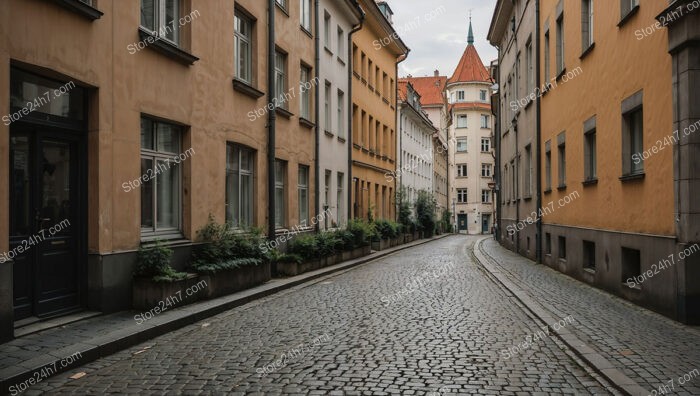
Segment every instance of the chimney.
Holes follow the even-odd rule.
[[[434,76],[437,77],[439,77],[439,70],[436,69],[434,72]]]

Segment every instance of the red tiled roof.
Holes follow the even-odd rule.
[[[479,55],[474,46],[470,44],[466,48],[454,73],[447,83],[464,82],[493,82]]]
[[[404,79],[400,79],[399,78],[397,87],[398,89],[398,99],[402,101],[406,101],[407,95],[407,87],[408,81]]]
[[[421,102],[422,106],[440,105],[444,103],[443,98],[443,94],[447,81],[447,76],[438,76],[436,77],[410,77],[400,80],[409,81],[421,97]]]

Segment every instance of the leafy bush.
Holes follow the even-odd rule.
[[[192,268],[198,272],[204,272],[208,273],[238,268],[243,266],[258,265],[269,259],[264,250],[264,238],[261,231],[257,229],[243,230],[235,229],[229,224],[216,224],[210,215],[208,224],[198,232],[199,237],[204,243],[194,249]]]
[[[353,235],[353,247],[355,248],[368,246],[376,234],[373,224],[371,224],[363,220],[359,219],[349,220],[347,227],[347,231]]]
[[[399,222],[402,226],[401,232],[411,233],[415,231],[414,226],[415,224],[412,215],[411,206],[409,201],[404,186],[396,193],[396,201],[398,204],[398,218]]]
[[[323,258],[333,256],[338,251],[337,247],[339,243],[336,235],[332,232],[323,232],[316,235],[316,240],[319,258]]]
[[[355,243],[355,237],[353,233],[347,230],[339,230],[335,231],[335,235],[337,244],[336,247],[336,251],[348,251],[352,250],[356,248]]]
[[[304,261],[315,260],[321,257],[317,239],[314,234],[308,234],[304,235],[301,235],[294,238],[289,242],[287,247],[288,253],[301,257]]]
[[[376,230],[376,237],[382,239],[390,239],[395,238],[399,235],[400,229],[400,224],[399,224],[390,220],[379,219],[374,222],[374,226]]]
[[[426,237],[431,237],[435,231],[436,223],[435,214],[436,206],[436,202],[433,196],[428,192],[424,190],[419,190],[415,203],[415,208],[416,218],[419,229],[424,232]]]
[[[171,249],[164,245],[159,240],[151,247],[145,247],[141,246],[137,254],[137,261],[133,276],[137,278],[150,278],[156,282],[173,282],[187,278],[187,273],[178,272],[170,266],[170,262],[173,252]]]

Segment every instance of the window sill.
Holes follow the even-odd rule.
[[[353,143],[353,146],[354,148],[359,150],[360,148],[361,150],[361,146],[355,143]]]
[[[559,82],[566,73],[566,67],[564,67],[559,73],[556,77],[556,81]]]
[[[311,38],[313,38],[313,34],[305,27],[301,25],[300,24],[300,29],[308,36]]]
[[[166,41],[139,27],[139,36],[142,42],[148,43],[147,47],[151,48],[157,52],[182,64],[188,66],[193,65],[199,58]]]
[[[592,179],[588,179],[582,182],[582,184],[584,187],[596,185],[598,184],[598,178],[590,178]]]
[[[264,96],[264,92],[257,89],[248,83],[244,81],[234,77],[233,82],[233,89],[246,95],[256,100]]]
[[[92,21],[100,19],[103,14],[104,13],[89,5],[78,0],[55,0],[55,3]]]
[[[339,137],[338,135],[337,140],[342,143],[346,143],[346,139],[340,136]]]
[[[333,52],[326,46],[324,46],[324,50],[331,56],[333,56]]]
[[[592,275],[595,275],[596,271],[595,269],[591,268],[583,268],[583,271]]]
[[[523,199],[525,201],[531,201],[533,199],[532,195],[526,195],[528,196],[524,196]]]
[[[303,117],[300,117],[299,120],[299,124],[308,129],[312,129],[316,126],[314,123],[307,119]]]
[[[619,28],[626,24],[632,17],[638,13],[640,7],[641,6],[637,5],[629,11],[620,21],[617,25],[618,29]]]
[[[581,60],[588,56],[587,55],[591,53],[595,47],[595,41],[588,46],[588,48],[583,51],[579,58]]]
[[[383,102],[387,104],[388,105],[390,104],[389,100],[385,98],[382,98]]]
[[[358,79],[361,79],[361,76],[355,71],[353,71],[353,76]]]
[[[367,148],[363,147],[362,148],[361,150],[363,150],[361,151],[367,154],[369,153],[369,150]]]
[[[529,99],[527,104],[524,106],[524,110],[526,110],[531,106],[534,101],[535,100]],[[482,129],[484,129],[483,126]],[[488,129],[490,128],[485,128]]]
[[[346,64],[346,62],[342,59],[339,57],[337,57],[337,61],[343,66],[347,65]]]
[[[389,160],[388,156],[384,155],[382,155],[381,158],[384,162],[385,161]]]
[[[147,233],[142,233],[140,245],[146,247],[153,246],[158,241],[162,242],[163,246],[175,246],[179,245],[188,244],[192,242],[184,238],[183,234],[179,231],[172,231],[169,233],[155,233],[151,232]]]
[[[285,109],[280,107],[276,107],[275,109],[276,113],[287,119],[290,119],[293,115],[294,114]]]
[[[623,282],[622,284],[624,288],[628,288],[627,289],[640,291],[642,290],[641,285],[635,282],[630,286],[631,285],[626,282]]]
[[[543,193],[546,194],[550,194],[552,193],[552,189],[550,188],[548,188],[544,190]]]
[[[332,138],[333,136],[334,138],[334,134],[331,132],[327,130],[324,130],[325,135]]]
[[[562,191],[567,189],[567,188],[566,184],[562,184],[557,187],[558,192],[559,191]]]
[[[275,0],[275,4],[280,11],[284,13],[287,17],[289,17],[289,13],[287,9],[279,3],[276,1]]]
[[[640,181],[644,179],[645,175],[644,171],[639,173],[623,175],[618,179],[622,182],[627,182]]]
[[[361,82],[366,85],[367,85],[367,80],[365,78],[361,77]]]

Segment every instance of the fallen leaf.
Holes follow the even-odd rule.
[[[68,377],[71,379],[76,380],[81,378],[87,375],[86,374],[85,372],[80,372]]]

